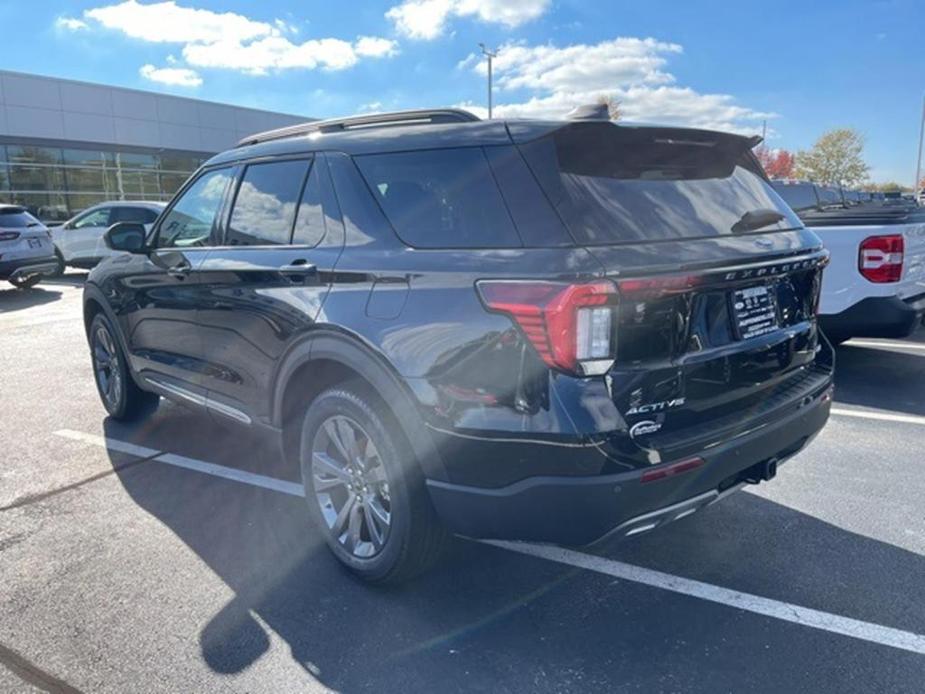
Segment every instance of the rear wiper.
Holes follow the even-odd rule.
[[[759,209],[746,212],[731,228],[732,233],[741,233],[756,230],[761,228],[778,222],[784,219],[786,216],[776,210],[766,208]]]

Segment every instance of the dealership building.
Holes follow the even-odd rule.
[[[61,221],[94,204],[108,200],[168,200],[184,181],[206,159],[252,133],[302,122],[308,118],[175,96],[0,70],[0,202],[11,202],[25,206],[44,221]]]

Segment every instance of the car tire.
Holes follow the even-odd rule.
[[[370,583],[391,584],[401,583],[422,573],[436,561],[449,537],[431,505],[419,464],[403,434],[383,403],[360,383],[355,382],[325,390],[310,404],[303,419],[300,450],[300,464],[306,499],[313,519],[337,559],[355,575]]]
[[[130,421],[142,418],[153,412],[160,398],[155,394],[141,390],[137,385],[129,372],[127,362],[112,324],[104,313],[98,313],[92,320],[89,332],[91,359],[95,383],[102,402],[109,415],[114,419],[122,421]]]
[[[64,274],[66,266],[65,260],[62,254],[56,246],[54,252],[57,263],[56,269],[48,275],[48,277],[55,278],[60,278]]]
[[[35,274],[20,278],[10,278],[8,281],[15,287],[19,289],[29,289],[34,287],[40,283],[43,278],[42,274]]]

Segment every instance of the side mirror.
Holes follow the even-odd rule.
[[[143,224],[135,222],[119,222],[109,227],[103,237],[105,245],[112,250],[133,253],[141,253],[145,251],[146,230]]]

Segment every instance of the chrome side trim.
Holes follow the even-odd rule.
[[[208,409],[247,425],[252,424],[252,419],[245,413],[240,410],[177,386],[176,386],[145,375],[144,380],[156,388],[202,408]]]

